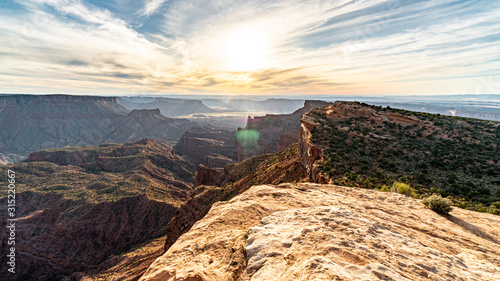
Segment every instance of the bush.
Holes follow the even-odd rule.
[[[382,192],[390,192],[391,191],[389,187],[387,185],[383,185],[381,189]]]
[[[452,209],[452,207],[450,207],[454,204],[449,199],[445,198],[443,198],[439,195],[432,195],[420,201],[422,202],[422,203],[432,210],[438,213],[445,214],[449,213]]]
[[[500,209],[500,201],[496,201],[498,202],[493,202],[490,207],[493,208]]]
[[[405,183],[399,182],[394,182],[392,188],[393,191],[404,195],[409,196],[416,198],[417,196],[417,195],[414,189],[409,185]]]

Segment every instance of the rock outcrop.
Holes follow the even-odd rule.
[[[196,186],[204,185],[221,186],[224,184],[225,180],[221,178],[227,178],[229,175],[228,170],[225,170],[221,168],[209,168],[202,164],[200,164],[197,171],[196,176]]]
[[[318,166],[322,159],[322,150],[320,146],[313,144],[312,139],[311,130],[320,125],[316,123],[312,117],[304,115],[301,120],[301,125],[299,147],[301,158],[302,163],[308,173],[309,178],[312,182],[319,183],[327,183],[327,177],[319,172]]]
[[[237,146],[236,135],[234,131],[225,130],[206,127],[201,127],[197,126],[192,128],[184,133],[175,147],[176,152],[184,157],[195,165],[202,164],[210,168],[223,167],[229,164],[235,163],[237,159]]]
[[[165,242],[165,250],[167,251],[181,235],[190,230],[196,222],[204,217],[214,203],[220,201],[228,200],[242,193],[255,184],[274,184],[282,182],[294,182],[302,180],[305,175],[305,171],[300,163],[296,144],[280,153],[256,156],[241,163],[229,165],[222,169],[207,168],[201,164],[197,172],[196,182],[197,186],[191,195],[190,199],[176,211],[176,215],[167,225],[167,236]]]
[[[239,189],[242,192],[254,184],[274,184],[284,182],[295,182],[303,180],[306,176],[304,167],[300,162],[300,155],[298,152],[298,146],[295,144],[285,150],[279,153],[261,155],[250,158],[240,163],[228,165],[223,168],[208,168],[202,165],[199,166],[196,177],[196,186],[203,185],[209,185],[223,187],[229,185],[233,190],[236,186],[243,187]]]
[[[473,212],[456,208],[447,216],[438,215],[414,199],[403,195],[364,189],[315,184],[282,184],[277,186],[263,185],[254,187],[229,201],[215,203],[205,217],[199,221],[173,244],[164,255],[157,259],[140,279],[144,281],[163,280],[219,280],[393,280],[495,280],[500,273],[500,236],[497,230],[500,226],[500,217],[492,215]]]

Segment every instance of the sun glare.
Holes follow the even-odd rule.
[[[250,71],[265,67],[268,59],[269,48],[264,34],[255,29],[247,28],[237,29],[228,34],[226,45],[225,57],[227,68],[232,71]]]

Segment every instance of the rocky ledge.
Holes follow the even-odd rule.
[[[500,217],[455,208],[448,216],[441,216],[428,209],[417,200],[403,195],[364,189],[315,184],[282,184],[277,186],[267,185],[255,186],[229,201],[215,203],[205,217],[199,221],[150,266],[140,280],[148,281],[157,280],[327,280],[495,280],[500,274]]]

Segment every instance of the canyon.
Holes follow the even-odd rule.
[[[298,135],[302,115],[306,113],[313,108],[326,106],[333,103],[315,100],[306,100],[303,106],[290,114],[269,114],[265,116],[248,117],[246,126],[243,130],[239,130],[236,134],[247,135],[256,135],[258,139],[244,138],[238,142],[238,162],[254,156],[267,153],[273,153],[284,149],[293,143],[296,143],[298,138],[293,138]]]
[[[248,118],[246,127],[235,132],[214,127],[200,126],[189,121],[165,117],[158,109],[141,109],[129,111],[108,98],[103,100],[93,100],[88,107],[97,112],[109,112],[101,117],[118,129],[101,141],[122,140],[121,144],[112,143],[48,149],[31,152],[26,160],[0,168],[2,174],[7,169],[15,170],[20,179],[18,197],[20,219],[19,238],[23,241],[18,251],[23,270],[14,280],[33,278],[40,280],[366,280],[491,280],[500,273],[499,228],[500,220],[496,213],[500,187],[498,154],[500,129],[498,122],[426,114],[351,102],[306,101],[301,109],[289,114]],[[436,214],[419,201],[432,193],[453,199],[455,206],[449,214]],[[389,187],[399,182],[411,185],[413,194],[404,195]],[[472,164],[454,168],[462,159],[448,155],[461,155]],[[0,219],[4,222],[4,207],[6,198],[1,198]]]
[[[18,180],[16,199],[18,226],[16,230],[18,270],[13,280],[58,280],[72,276],[76,278],[83,272],[106,269],[119,262],[120,258],[109,260],[113,255],[117,255],[137,245],[165,235],[167,224],[181,205],[187,201],[194,186],[194,167],[173,152],[167,143],[146,139],[140,141],[121,145],[115,144],[49,150],[32,153],[26,161],[6,166],[15,172]],[[0,199],[0,215],[2,227],[6,227],[6,198]],[[6,252],[5,232],[1,232],[1,251]],[[6,264],[6,258],[4,254],[0,259],[3,271]],[[2,173],[6,172],[5,167],[0,167]]]

